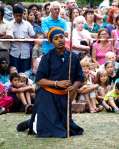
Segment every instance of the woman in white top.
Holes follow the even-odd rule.
[[[84,29],[83,26],[85,22],[86,22],[84,17],[83,16],[79,16],[74,19],[74,23],[75,27],[73,31],[73,36],[72,41],[73,41],[72,45],[74,50],[75,48],[74,52],[77,54],[81,53],[88,54],[90,53],[90,43],[92,43],[93,39],[91,37],[90,32]]]

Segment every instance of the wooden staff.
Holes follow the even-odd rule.
[[[70,41],[70,47],[69,51],[70,49],[69,62],[69,66],[68,75],[68,79],[71,80],[71,69],[72,55],[72,42],[73,28],[73,21],[71,21],[71,28]],[[68,95],[67,108],[67,138],[71,137],[70,136],[70,93],[68,90]]]

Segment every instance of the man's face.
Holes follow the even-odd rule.
[[[21,13],[18,13],[14,14],[15,21],[18,23],[21,23],[22,22],[23,14]]]
[[[55,46],[56,48],[61,49],[59,48],[64,48],[65,44],[65,36],[62,34],[59,34],[55,35],[52,41],[52,42]]]
[[[60,11],[60,7],[58,6],[53,6],[55,7],[51,8],[51,15],[56,18],[59,16]]]
[[[3,60],[0,65],[0,68],[2,72],[6,72],[8,69],[8,62],[5,60]]]
[[[76,1],[74,0],[69,0],[67,3],[67,8],[72,8],[70,9],[75,8],[76,5]]]
[[[31,10],[34,14],[35,16],[38,11],[37,7],[33,6]]]

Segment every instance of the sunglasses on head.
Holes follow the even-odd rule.
[[[7,61],[2,61],[1,64],[7,64]]]

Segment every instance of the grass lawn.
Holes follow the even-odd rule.
[[[27,133],[18,133],[16,130],[16,125],[21,121],[27,119],[28,116],[24,115],[26,114],[19,113],[12,113],[1,115],[0,116],[0,149],[119,149],[119,115],[114,113],[104,113],[92,114],[88,113],[84,114],[77,114],[73,115],[74,120],[82,127],[86,130],[83,136],[80,136],[72,137],[69,139],[48,138],[47,139],[41,138],[36,138],[33,136],[27,136]]]

